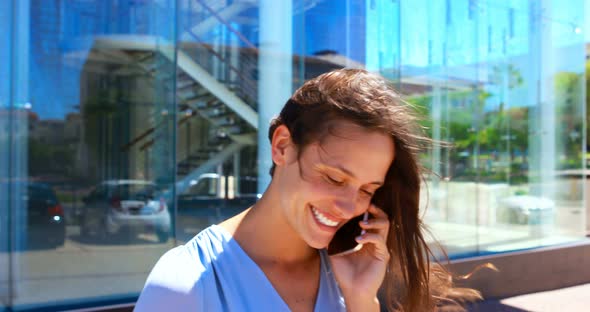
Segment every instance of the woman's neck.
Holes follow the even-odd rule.
[[[267,263],[291,265],[305,264],[311,261],[317,260],[318,255],[317,250],[309,246],[299,235],[286,220],[280,206],[280,201],[277,193],[274,189],[271,182],[271,184],[262,197],[255,205],[242,213],[219,224],[230,232],[234,238],[252,259],[259,264]]]

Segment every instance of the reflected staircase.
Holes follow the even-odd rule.
[[[228,20],[243,11],[255,7],[256,1],[237,1],[216,11],[203,1],[193,0],[193,4],[200,5],[199,9],[183,15],[185,27],[176,52],[173,45],[153,36],[113,35],[96,38],[93,47],[94,58],[117,56],[124,59],[121,66],[115,70],[115,74],[128,74],[149,75],[162,86],[175,92],[178,110],[177,127],[197,116],[207,121],[209,125],[207,139],[196,148],[185,155],[179,155],[177,165],[177,192],[181,193],[189,185],[189,181],[197,178],[203,173],[214,171],[217,165],[222,163],[244,147],[256,143],[258,116],[256,111],[257,85],[255,78],[245,74],[246,70],[257,69],[258,49],[242,35]],[[144,151],[154,146],[157,129],[162,125],[156,124],[129,141],[122,149],[127,150],[134,148]],[[234,45],[222,45],[209,43],[205,38],[212,37],[211,31],[220,29],[230,35]],[[194,19],[199,19],[201,23],[190,23]]]
[[[90,57],[97,59],[108,59],[120,66],[113,71],[119,74],[149,75],[165,88],[175,93],[177,101],[177,127],[197,116],[209,122],[208,139],[186,155],[177,155],[177,192],[181,194],[191,181],[203,173],[214,171],[216,167],[246,146],[255,144],[257,139],[258,117],[256,109],[258,95],[257,91],[258,49],[240,30],[245,27],[252,27],[257,21],[258,0],[217,1],[203,0],[188,0],[188,7],[182,7],[179,16],[179,42],[175,44],[155,36],[127,35],[110,35],[96,38]],[[144,152],[155,144],[157,129],[161,125],[156,124],[128,142],[122,149],[138,148]],[[308,9],[320,2],[305,0],[295,11]]]

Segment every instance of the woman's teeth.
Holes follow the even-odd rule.
[[[316,207],[312,207],[312,210],[315,217],[317,221],[324,225],[332,227],[334,227],[338,225],[338,223],[337,221],[333,221],[329,219],[315,208]]]

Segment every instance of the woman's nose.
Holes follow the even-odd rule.
[[[336,198],[335,203],[336,207],[342,218],[348,219],[352,218],[355,214],[357,193],[352,191],[347,191],[342,194]]]

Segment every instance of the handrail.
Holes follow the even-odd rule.
[[[120,146],[120,150],[125,151],[129,150],[130,148],[149,135],[154,132],[156,127],[158,127],[161,123],[159,124],[147,129],[146,131],[135,138],[126,144]]]
[[[205,4],[203,0],[194,0],[197,2],[213,15],[233,33],[239,38],[249,47],[257,50],[257,47],[253,44],[242,34],[231,26],[231,24],[229,23],[214,10],[206,4]]]
[[[152,139],[148,141],[141,146],[140,145],[140,150],[142,151],[151,146],[156,142],[154,141],[156,140]],[[191,115],[183,117],[183,118],[179,120],[177,126],[179,126],[183,124],[189,119],[197,115],[195,114],[191,114]]]
[[[249,89],[250,87],[251,91],[255,91],[255,89],[250,79],[249,78],[244,76],[243,73],[229,62],[221,55],[207,44],[197,35],[190,29],[187,28],[187,32],[199,42],[200,42],[202,46],[215,56],[217,58],[225,64],[235,73],[241,78],[242,78],[245,83],[249,84]]]
[[[240,70],[230,63],[228,59],[222,55],[208,44],[187,25],[183,25],[187,33],[192,37],[213,56],[222,62],[233,73],[240,78],[240,82],[237,82],[240,88],[233,91],[241,94],[244,100],[243,96],[249,97],[255,96],[257,89],[256,83],[252,81],[252,78],[246,76],[243,71]],[[253,50],[252,54],[257,55],[259,49],[240,32],[202,0],[194,0],[213,16],[231,32],[235,35],[249,48]],[[130,142],[120,147],[123,150],[127,150],[139,143],[154,133],[155,129],[159,124],[149,129],[148,129]],[[144,150],[152,146],[156,141],[152,138],[141,145],[140,150]],[[253,60],[243,56],[241,62],[244,64],[252,64]],[[179,120],[178,125],[184,123],[190,116]],[[228,82],[222,82],[226,85],[231,84]],[[239,51],[240,55],[244,55],[242,51]],[[255,103],[247,103],[252,105]]]
[[[226,33],[237,37],[238,41],[236,51],[239,58],[239,67],[232,63],[227,52],[219,51],[213,47],[208,43],[207,34],[203,34],[197,33],[192,24],[195,15],[191,14],[187,15],[185,20],[181,21],[181,28],[186,35],[194,40],[193,42],[198,43],[204,48],[209,57],[219,60],[224,66],[224,74],[235,76],[220,82],[229,87],[234,94],[243,100],[251,107],[256,109],[256,104],[258,88],[257,82],[244,71],[243,68],[256,68],[259,50],[255,45],[251,42],[234,26],[219,13],[203,0],[195,0],[195,5],[200,5],[199,14],[207,20],[214,19],[218,22],[220,26],[226,29]],[[193,58],[196,62],[204,68],[209,71],[213,70],[214,63],[206,59],[202,59],[200,54],[196,54]]]
[[[157,127],[158,127],[165,122],[161,121],[160,123],[148,129],[125,145],[120,146],[120,150],[126,151],[141,141],[149,135],[153,133]],[[184,117],[179,120],[177,125],[179,126],[186,122],[189,119],[196,115],[197,114],[192,114]],[[140,147],[140,150],[143,150],[148,146],[152,145],[154,142],[153,138],[152,140],[145,144]]]

